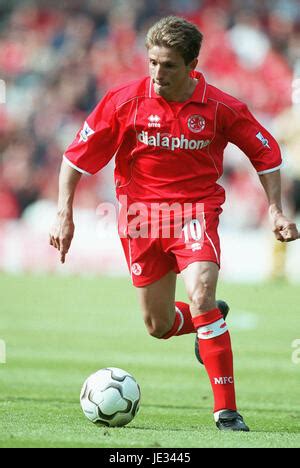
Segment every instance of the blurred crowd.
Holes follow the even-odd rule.
[[[0,75],[2,92],[0,98],[0,220],[19,218],[29,206],[40,200],[57,201],[57,176],[63,152],[72,140],[85,118],[108,88],[147,74],[147,62],[144,44],[145,35],[149,27],[162,16],[172,14],[183,16],[197,24],[205,36],[198,69],[203,71],[208,81],[248,103],[251,110],[276,136],[277,131],[284,148],[290,144],[283,139],[288,135],[283,129],[292,119],[290,112],[295,112],[299,96],[292,87],[300,73],[300,0],[100,0],[6,1],[0,0]],[[235,150],[229,149],[226,159],[224,184],[230,187],[230,193],[239,195],[231,210],[239,212],[239,222],[250,227],[259,225],[265,209],[256,179]],[[84,208],[96,208],[99,202],[112,199],[113,187],[104,172],[95,177],[86,179],[81,182],[76,204]],[[300,160],[293,164],[300,175]],[[297,129],[294,134],[299,149],[299,133]],[[292,150],[288,157],[294,158]],[[293,179],[294,168],[290,171]]]

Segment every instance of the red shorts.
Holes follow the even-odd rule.
[[[213,206],[209,208],[205,204],[205,211],[195,217],[191,215],[191,219],[177,230],[176,235],[166,237],[161,235],[161,229],[156,237],[138,237],[134,238],[128,235],[124,238],[120,237],[134,286],[141,287],[149,285],[157,281],[170,271],[173,271],[178,274],[192,263],[199,261],[206,261],[215,262],[220,268],[220,243],[218,233],[219,217],[222,211],[220,207]]]

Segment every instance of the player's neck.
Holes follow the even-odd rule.
[[[182,102],[186,101],[191,98],[193,94],[198,83],[198,80],[195,79],[190,77],[187,83],[180,89],[168,96],[164,96],[167,101],[176,102]]]

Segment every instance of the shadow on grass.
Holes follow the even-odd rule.
[[[15,403],[20,402],[29,403],[27,402],[34,403],[48,404],[51,403],[64,404],[73,405],[79,404],[79,400],[54,399],[30,398],[22,397],[8,397],[7,399],[3,398],[0,399],[0,404],[5,403]],[[207,407],[193,406],[178,406],[172,405],[150,404],[143,404],[142,406],[145,408],[156,408],[172,410],[172,409],[177,410],[191,410],[195,411],[200,410],[207,410]]]
[[[55,399],[28,398],[24,397],[19,397],[11,398],[0,398],[0,406],[4,403],[28,403],[61,405],[70,405],[74,406],[75,405],[79,406],[79,401],[75,400]],[[207,412],[209,411],[207,407],[200,406],[178,405],[148,404],[142,404],[142,408],[169,410],[170,411],[175,410]],[[281,408],[280,410],[276,409],[264,409],[266,410],[250,408],[244,408],[243,411],[250,416],[254,412],[260,412],[260,418],[263,413],[268,414],[275,414],[286,413],[285,416],[289,415],[292,421],[300,419],[300,411],[295,411],[292,413],[288,410]],[[281,429],[275,430],[252,429],[250,434],[260,433],[262,434],[266,433],[279,434],[285,434],[296,435],[300,433],[300,429],[293,427],[293,431],[285,431]],[[171,428],[163,429],[165,430],[177,432],[182,430],[192,432],[198,430],[210,430],[210,428],[203,425],[204,424],[199,424],[199,426],[191,427],[189,429]],[[153,427],[130,425],[126,429],[145,430],[153,431]],[[112,427],[107,429],[113,429]]]
[[[0,398],[0,403],[28,402],[37,403],[51,403],[78,404],[79,400],[75,399],[68,399],[52,398],[18,397],[12,397],[9,396]],[[243,412],[248,413],[259,412],[260,414],[264,413],[268,413],[272,414],[275,413],[279,414],[283,413],[288,414],[291,418],[299,420],[300,418],[300,411],[295,411],[291,412],[290,407],[289,409],[281,408],[272,409],[252,408],[243,407]],[[184,410],[196,410],[211,411],[207,406],[191,405],[175,405],[142,403],[142,407],[147,408],[173,409]]]

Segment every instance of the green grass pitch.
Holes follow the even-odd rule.
[[[221,433],[216,429],[212,419],[212,396],[206,372],[196,361],[193,354],[194,335],[178,337],[165,341],[159,341],[147,335],[138,306],[135,291],[128,279],[63,277],[49,276],[45,277],[0,275],[0,339],[5,340],[7,348],[7,364],[0,364],[0,447],[117,447],[128,448],[151,447],[160,448],[217,447],[300,447],[300,364],[292,363],[292,341],[300,338],[299,315],[299,287],[282,283],[253,285],[219,284],[218,297],[225,299],[231,304],[231,313],[228,319],[234,348],[237,396],[239,409],[253,432],[247,433]],[[87,376],[99,369],[108,366],[120,367],[133,374],[141,386],[142,394],[141,408],[136,418],[125,428],[98,428],[84,418],[79,403],[80,389]],[[181,283],[178,284],[177,300],[185,300],[186,296]]]

